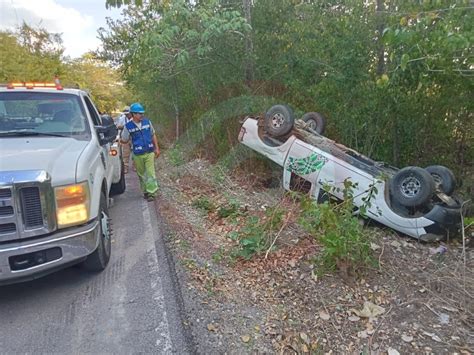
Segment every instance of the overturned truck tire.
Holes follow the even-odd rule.
[[[403,206],[408,207],[422,206],[431,200],[432,197],[435,190],[435,181],[428,171],[419,167],[409,166],[398,171],[390,181],[390,192],[393,200]]]
[[[449,196],[453,193],[456,187],[456,180],[454,175],[452,171],[444,166],[438,165],[428,166],[425,170],[429,172],[433,178],[437,187],[445,194]]]
[[[268,134],[273,137],[278,138],[284,136],[289,133],[292,129],[294,124],[294,116],[293,112],[291,108],[285,105],[274,105],[266,112],[265,117],[265,129]]]
[[[326,124],[326,120],[324,116],[319,113],[315,112],[309,112],[305,114],[304,114],[301,119],[306,123],[307,123],[307,127],[319,134],[323,134],[325,130]]]

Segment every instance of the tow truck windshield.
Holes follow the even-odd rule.
[[[34,91],[29,92],[0,92],[0,137],[25,136],[25,135],[36,136],[41,136],[48,135],[53,136],[72,137],[80,139],[85,138],[90,136],[90,128],[81,104],[79,96],[62,92],[58,93],[54,92],[49,93]]]

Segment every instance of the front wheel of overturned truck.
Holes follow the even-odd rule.
[[[270,136],[277,138],[284,136],[289,133],[292,129],[295,121],[293,112],[291,108],[285,105],[274,105],[266,112],[265,117],[265,129]]]

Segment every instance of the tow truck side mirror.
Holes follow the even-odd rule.
[[[103,116],[101,117],[102,121],[102,125],[99,126],[95,126],[96,132],[97,130],[100,145],[103,145],[114,142],[117,136],[118,132],[118,130],[114,123],[112,118],[109,116]]]

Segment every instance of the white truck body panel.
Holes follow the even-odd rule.
[[[371,185],[375,185],[378,191],[371,201],[372,205],[367,212],[367,216],[376,221],[403,233],[418,239],[427,233],[425,228],[434,225],[435,222],[423,216],[410,218],[395,213],[387,202],[387,189],[386,182],[371,174],[362,170],[340,158],[303,141],[292,135],[282,144],[273,146],[264,141],[259,134],[259,128],[258,119],[248,117],[243,123],[239,137],[240,142],[270,159],[284,168],[283,177],[283,188],[290,190],[290,180],[293,173],[303,178],[311,183],[310,195],[316,200],[323,185],[341,188],[340,192],[332,191],[331,194],[343,200],[342,192],[344,179],[348,179],[358,185],[354,187],[354,205],[360,207],[363,203],[362,199]],[[312,156],[312,163],[320,162],[320,168],[311,169],[306,173],[299,172],[292,169],[292,164],[295,160],[304,161],[305,159],[309,161]]]
[[[113,183],[118,183],[123,177],[121,170],[121,155],[118,145],[107,138],[108,143],[100,144],[98,126],[102,126],[102,120],[92,102],[84,91],[73,89],[58,90],[50,88],[36,88],[31,89],[21,88],[8,89],[0,87],[0,94],[6,102],[10,93],[36,94],[34,93],[55,94],[52,100],[38,100],[39,106],[44,102],[48,105],[61,104],[61,95],[65,94],[74,95],[75,99],[70,101],[80,108],[76,110],[82,120],[83,134],[79,138],[72,134],[61,136],[39,134],[24,135],[15,135],[15,128],[12,135],[1,135],[3,131],[8,133],[9,129],[3,120],[9,120],[19,126],[18,131],[35,131],[37,127],[49,127],[57,123],[40,115],[38,117],[8,116],[8,106],[1,101],[0,123],[0,208],[3,208],[0,215],[0,284],[15,282],[34,278],[83,260],[95,251],[101,238],[99,208],[104,191],[107,205]],[[89,222],[63,229],[57,227],[54,192],[56,187],[75,184],[87,182],[89,193]],[[40,204],[42,215],[35,214],[36,218],[42,218],[44,223],[34,229],[24,227],[24,211],[25,207],[21,191],[31,187],[38,190],[40,195],[35,201],[36,205]],[[54,250],[61,249],[61,257],[48,262],[25,268],[12,269],[12,258],[21,266],[23,254],[26,261],[32,255],[40,255],[45,250]],[[113,145],[119,154],[114,156],[109,153]],[[68,108],[66,99],[58,110]],[[27,128],[23,130],[18,122],[24,123]],[[38,133],[49,133],[45,128],[46,132],[38,128]],[[88,106],[86,100],[91,102]]]

